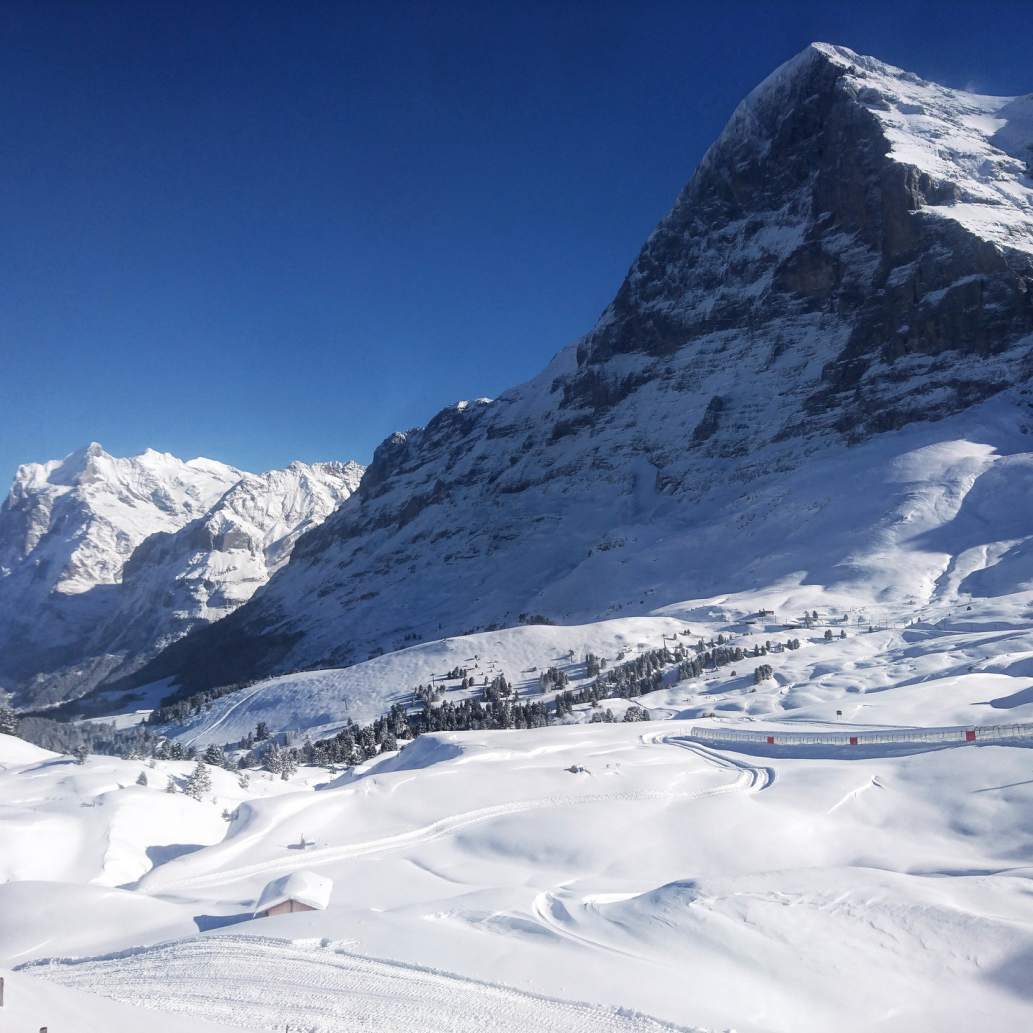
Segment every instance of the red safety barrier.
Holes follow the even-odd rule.
[[[853,746],[858,745],[858,740],[857,736],[849,736],[849,744]]]
[[[976,730],[966,730],[965,735],[965,739],[970,742],[976,740]]]
[[[768,736],[766,740],[768,744],[774,744],[774,736]]]

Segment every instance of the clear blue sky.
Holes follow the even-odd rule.
[[[450,400],[494,394],[536,373],[556,350],[589,328],[614,292],[626,268],[742,95],[771,70],[815,38],[842,43],[950,84],[1004,94],[1033,91],[1033,3],[826,2],[393,4],[90,2],[7,1],[0,4],[0,478],[5,486],[18,462],[57,457],[93,439],[118,455],[153,447],[186,457],[202,454],[256,470],[300,459],[366,458],[390,431],[421,423]]]

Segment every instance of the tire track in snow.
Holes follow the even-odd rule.
[[[413,965],[374,959],[343,950],[328,949],[261,937],[213,936],[179,941],[84,961],[49,961],[24,967],[29,974],[72,988],[146,1008],[195,1016],[246,1029],[298,1033],[486,1033],[653,1033],[700,1033],[631,1011],[550,998]]]

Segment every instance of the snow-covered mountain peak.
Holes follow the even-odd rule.
[[[151,448],[133,457],[113,457],[95,442],[61,459],[22,465],[0,510],[0,650],[3,654],[0,688],[92,656],[118,657],[148,655],[200,621],[217,619],[247,599],[289,556],[298,536],[324,520],[357,487],[364,469],[354,462],[294,463],[287,469],[252,475],[211,459],[184,460]],[[80,690],[88,689],[88,676],[80,672]]]
[[[883,63],[865,59],[846,67],[846,80],[857,93],[857,98],[877,118],[891,147],[890,158],[926,174],[943,186],[942,196],[928,200],[921,210],[954,220],[972,232],[999,245],[1033,254],[1033,179],[1029,176],[1033,160],[1033,99],[1029,97],[993,97],[944,87]]]
[[[0,574],[15,577],[23,564],[33,583],[46,589],[76,595],[99,585],[118,582],[125,559],[151,533],[175,530],[205,511],[242,476],[240,470],[209,460],[183,461],[169,454],[149,451],[125,459],[111,456],[95,442],[59,460],[20,466],[11,489],[0,510]]]
[[[800,98],[801,82],[805,99],[824,89],[843,89],[872,115],[879,125],[893,161],[928,177],[930,187],[921,191],[920,211],[954,220],[973,233],[1000,246],[1033,254],[1033,97],[994,97],[946,87],[923,79],[913,73],[832,43],[814,43],[772,73],[740,104],[725,131],[703,161],[719,165],[733,142],[741,146],[748,137],[765,149],[782,124],[770,113],[792,107]]]

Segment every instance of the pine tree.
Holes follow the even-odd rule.
[[[86,745],[81,744],[73,749],[73,756],[77,765],[85,765],[88,755],[88,749]]]
[[[15,712],[11,707],[4,705],[0,705],[0,734],[15,735],[17,730],[17,716]]]
[[[194,799],[200,801],[206,793],[210,792],[212,787],[211,775],[208,768],[202,760],[198,760],[194,769],[187,782],[184,792]]]
[[[266,770],[273,774],[282,774],[284,761],[283,752],[274,740],[264,754],[264,766]]]
[[[174,777],[170,775],[167,781],[165,792],[169,794],[174,794],[178,792],[178,789]]]
[[[226,759],[222,748],[215,744],[210,744],[206,749],[203,756],[205,763],[211,766],[225,767]]]
[[[148,781],[147,776],[145,771],[141,771],[137,777],[136,784],[140,786],[148,786]]]

